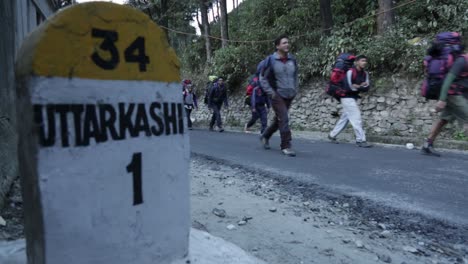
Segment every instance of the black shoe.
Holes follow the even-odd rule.
[[[366,148],[370,148],[374,146],[369,143],[365,141],[361,141],[363,142],[356,142],[357,146],[359,147]]]
[[[423,155],[427,155],[439,157],[441,156],[441,154],[434,150],[434,149],[433,145],[426,142],[425,142],[421,149],[421,152]]]
[[[222,128],[223,127],[219,128],[219,131],[220,133],[226,131]]]
[[[269,141],[270,140],[266,138],[262,135],[260,138],[260,140],[265,150],[266,148],[266,150],[270,149]]]
[[[329,139],[331,143],[338,144],[339,144],[336,138],[337,137],[333,137],[330,135],[328,135],[328,139]]]

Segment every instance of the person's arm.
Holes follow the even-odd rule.
[[[253,89],[251,97],[251,109],[252,111],[255,110],[256,102],[256,94],[258,87],[257,87]]]
[[[212,107],[212,100],[213,92],[215,85],[211,85],[211,86],[208,93],[208,106],[209,108]]]
[[[194,104],[195,108],[198,109],[198,104],[197,97],[193,92],[193,96]]]
[[[361,87],[359,89],[360,92],[368,92],[370,89],[370,83],[369,76],[368,72],[365,72],[366,78],[365,82],[361,84]]]
[[[359,87],[358,85],[352,83],[352,78],[353,72],[352,70],[348,70],[346,74],[346,81],[348,85],[352,91],[357,91]]]
[[[294,60],[295,68],[295,77],[294,75],[295,81],[295,87],[296,91],[298,90],[299,86],[298,73],[298,69],[297,62],[298,61]]]
[[[270,62],[272,63],[267,63],[270,65],[266,65],[264,69],[261,71],[259,79],[260,81],[261,87],[263,88],[264,92],[270,96],[272,96],[276,93],[275,92],[273,88],[269,82],[269,78],[268,77],[271,73],[272,75],[273,68],[271,64],[274,62]]]

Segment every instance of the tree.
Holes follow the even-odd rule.
[[[205,40],[206,55],[207,61],[211,61],[211,41],[209,35],[210,37],[210,26],[208,18],[208,4],[206,0],[199,0],[200,9],[201,17],[202,17],[203,33]]]
[[[322,30],[323,30],[325,34],[329,35],[333,26],[333,19],[331,7],[331,0],[320,0],[320,8],[321,22]]]
[[[228,33],[228,22],[227,5],[226,0],[221,0],[219,1],[220,5],[220,22],[221,32],[222,44],[222,48],[227,47],[228,43],[228,38],[229,40]]]
[[[393,6],[393,1],[391,0],[378,0],[379,8],[378,7],[377,26],[377,31],[379,35],[383,34],[394,24],[395,20]]]
[[[127,4],[140,10],[147,14],[154,21],[163,28],[172,46],[176,46],[185,43],[189,40],[189,37],[185,35],[176,34],[168,30],[168,28],[176,29],[182,31],[195,32],[195,29],[189,24],[193,19],[194,14],[196,14],[198,9],[198,0],[187,1],[169,0],[127,0]]]

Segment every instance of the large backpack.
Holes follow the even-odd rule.
[[[426,75],[421,88],[421,95],[429,100],[438,100],[443,82],[447,74],[455,59],[453,53],[461,50],[460,43],[461,45],[461,37],[459,33],[455,32],[444,32],[438,34],[432,46],[428,51],[428,55],[424,59],[425,74]]]
[[[208,105],[208,99],[209,93],[212,87],[213,83],[214,82],[211,81],[207,82],[207,83],[205,87],[204,103],[206,105]]]
[[[255,75],[252,76],[246,88],[246,93],[244,101],[245,105],[251,106],[250,105],[250,101],[253,91],[255,87],[259,86],[259,76],[255,74]]]
[[[325,90],[327,94],[337,99],[337,100],[347,94],[349,90],[345,84],[345,79],[347,71],[352,68],[355,59],[354,55],[347,53],[343,53],[338,56],[332,69],[330,80],[328,85]],[[353,71],[353,78],[355,78],[355,71]]]

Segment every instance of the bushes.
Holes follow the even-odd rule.
[[[369,69],[374,76],[383,76],[395,73],[418,76],[422,74],[422,59],[429,43],[436,33],[442,31],[459,31],[468,34],[468,1],[448,0],[431,0],[419,1],[396,10],[396,25],[383,36],[377,36],[375,11],[377,7],[376,0],[333,0],[335,27],[330,36],[324,36],[320,31],[319,0],[246,0],[240,6],[238,12],[230,13],[230,38],[238,40],[252,40],[273,39],[281,33],[291,34],[292,53],[296,55],[299,66],[299,76],[302,83],[313,77],[326,77],[330,73],[331,67],[337,55],[342,52],[353,52],[357,54],[366,54],[369,58]],[[212,65],[205,65],[210,73],[224,76],[231,87],[239,86],[253,71],[258,62],[273,50],[272,44],[267,42],[248,44],[232,43],[229,48],[215,50]],[[183,50],[183,67],[197,73],[205,67],[200,67],[205,57],[203,40],[193,44],[193,49]],[[406,3],[408,0],[397,0],[396,5]],[[218,28],[214,26],[213,34],[217,34]],[[220,47],[217,41],[212,47]],[[417,37],[418,41],[410,41]]]
[[[229,87],[234,87],[238,86],[249,76],[255,72],[256,66],[263,58],[262,56],[246,45],[239,46],[230,46],[226,48],[218,50],[215,53],[212,65],[210,70],[213,74],[224,77]]]

